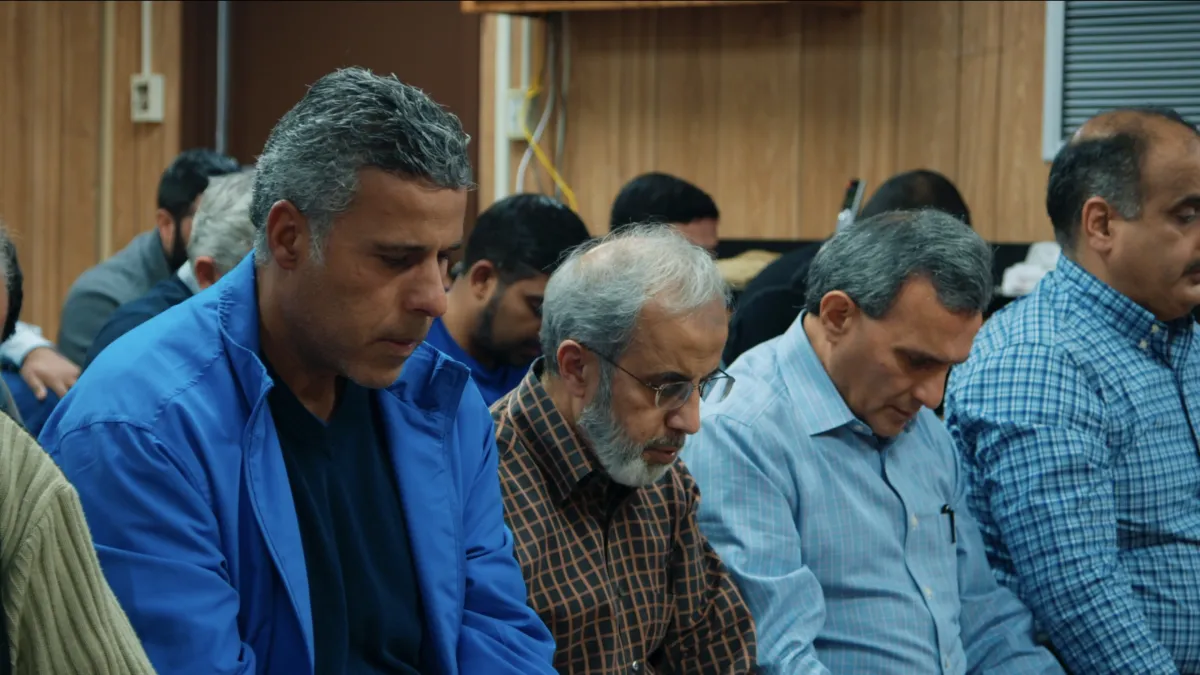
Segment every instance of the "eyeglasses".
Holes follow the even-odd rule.
[[[663,384],[651,384],[617,364],[614,360],[600,352],[580,342],[582,347],[594,353],[598,357],[625,373],[641,384],[655,393],[655,404],[657,408],[669,411],[677,410],[685,405],[698,387],[702,400],[708,400],[710,394],[715,393],[716,397],[713,402],[723,401],[731,391],[735,381],[733,377],[719,369],[714,373],[703,379],[698,385],[690,381],[671,382]]]

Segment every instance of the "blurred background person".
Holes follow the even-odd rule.
[[[539,338],[544,290],[549,278],[571,249],[591,238],[585,225],[573,211],[545,195],[525,194],[507,197],[481,213],[468,239],[460,270],[448,291],[446,314],[434,320],[426,340],[433,346],[471,369],[472,376],[488,405],[511,391],[527,372],[530,363],[540,354]]]
[[[249,212],[255,173],[252,168],[238,173],[212,177],[203,195],[192,225],[187,260],[176,273],[157,284],[143,296],[123,305],[112,315],[93,341],[84,364],[85,369],[98,354],[127,332],[214,284],[226,273],[235,267],[253,249],[254,231]]]

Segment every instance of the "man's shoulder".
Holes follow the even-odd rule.
[[[176,279],[172,278],[158,283],[142,296],[121,305],[110,318],[110,323],[124,324],[133,321],[139,324],[156,316],[185,300],[190,296],[190,292],[180,292]]]
[[[162,314],[157,321],[145,322],[121,336],[98,355],[66,398],[57,406],[63,410],[54,414],[59,431],[104,422],[120,422],[155,428],[175,414],[201,410],[217,405],[227,405],[236,392],[236,376],[228,359],[223,357],[224,351],[215,302],[191,303],[182,311]]]
[[[779,369],[780,349],[783,335],[758,345],[743,353],[727,371],[734,379],[734,385],[728,396],[722,401],[703,401],[702,406],[702,417],[707,424],[711,417],[751,425],[759,421],[770,421],[778,409],[788,407],[787,388]]]
[[[983,357],[1000,352],[1012,352],[1015,348],[1030,347],[1032,352],[1038,352],[1039,347],[1054,348],[1073,353],[1086,346],[1087,331],[1081,329],[1087,317],[1071,296],[1070,289],[1063,287],[1056,275],[1052,272],[1029,294],[1012,301],[989,318],[980,329],[973,346],[972,357]]]
[[[83,272],[72,285],[68,292],[68,299],[76,299],[96,295],[113,298],[120,304],[134,299],[147,291],[157,280],[147,279],[142,269],[143,265],[139,264],[142,249],[147,245],[144,239],[155,233],[151,231],[137,236],[124,248]]]
[[[65,303],[79,302],[99,297],[107,298],[119,303],[116,291],[120,285],[120,273],[114,266],[113,258],[109,258],[89,268],[79,275],[69,288]]]

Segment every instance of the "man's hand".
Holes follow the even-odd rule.
[[[75,384],[81,372],[79,367],[50,347],[39,347],[30,352],[25,358],[20,369],[20,374],[39,401],[44,400],[47,394],[47,388],[52,389],[60,398],[66,395],[67,391]]]

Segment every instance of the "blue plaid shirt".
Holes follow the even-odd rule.
[[[719,403],[703,402],[701,430],[685,446],[685,458],[702,492],[699,515],[702,530],[733,574],[756,619],[760,667],[765,675],[854,675],[1000,673],[1005,675],[1062,674],[1062,669],[1046,650],[1034,645],[1032,614],[991,576],[979,532],[966,508],[966,483],[949,435],[932,411],[924,410],[898,437],[881,442],[847,407],[811,346],[802,325],[803,314],[784,335],[743,353],[728,371],[738,379],[731,396]]]
[[[1191,317],[1168,325],[1064,257],[1032,293],[994,316],[981,330],[969,361],[952,372],[947,398],[947,421],[972,477],[971,506],[978,519],[993,568],[1000,581],[1021,595],[1071,671],[1088,675],[1200,673],[1200,340]]]

